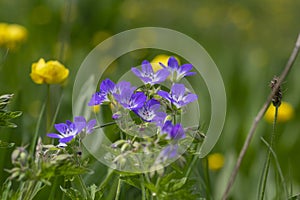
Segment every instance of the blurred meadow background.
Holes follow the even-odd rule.
[[[229,1],[219,0],[203,1],[189,0],[185,1],[173,0],[160,1],[156,0],[143,1],[139,0],[64,0],[21,0],[0,0],[0,23],[19,24],[26,28],[26,40],[9,50],[2,46],[0,50],[0,94],[14,93],[14,99],[8,109],[22,111],[24,115],[12,121],[18,125],[16,129],[0,128],[0,140],[15,143],[15,146],[24,146],[30,143],[34,134],[37,121],[42,105],[45,100],[47,89],[45,85],[37,85],[30,79],[31,65],[42,57],[46,60],[58,60],[70,70],[70,75],[62,90],[52,85],[53,97],[53,105],[56,106],[62,92],[63,98],[56,122],[72,118],[72,89],[77,70],[90,51],[103,40],[120,32],[139,27],[160,27],[169,28],[186,34],[201,44],[207,51],[218,67],[225,85],[227,97],[227,115],[225,125],[221,136],[211,153],[220,153],[224,158],[224,164],[221,169],[210,171],[211,192],[214,199],[220,199],[252,121],[270,92],[269,83],[271,79],[282,71],[293,48],[300,28],[300,1],[285,0],[259,0]],[[300,77],[300,59],[298,59],[283,85],[283,100],[292,106],[292,112],[277,125],[276,132],[275,150],[287,184],[292,194],[300,194],[300,123]],[[230,195],[231,199],[256,199],[259,181],[263,168],[267,148],[259,137],[269,140],[273,123],[265,119],[260,124],[248,150]],[[140,65],[143,59],[151,60],[160,53],[172,55],[172,52],[145,49],[126,54],[114,62],[106,71],[106,77],[120,77],[129,67]],[[197,91],[201,104],[201,123],[208,126],[210,117],[210,104],[209,95],[204,86],[202,91]],[[11,168],[11,154],[14,148],[0,148],[0,184],[10,175],[3,170]],[[267,187],[267,200],[274,195],[278,182],[273,161]],[[93,167],[97,174],[85,177],[88,183],[98,182],[102,180],[107,168],[96,161]],[[47,141],[46,134],[41,131],[39,135]],[[201,84],[191,77],[192,84]],[[182,63],[186,62],[180,57]]]

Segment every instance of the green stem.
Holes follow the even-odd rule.
[[[193,167],[196,163],[198,159],[198,156],[197,155],[193,155],[193,156],[192,160],[188,166],[189,166],[186,172],[186,173],[185,177],[189,177],[191,173],[191,171]],[[198,150],[195,152],[199,152],[199,150],[201,147],[201,146],[197,144],[196,149]]]
[[[57,117],[61,104],[63,98],[63,94],[61,94],[57,107],[54,115],[52,121],[50,125],[50,127],[53,127]]]
[[[109,182],[114,172],[114,170],[110,168],[109,167],[108,172],[105,178],[100,185],[99,184],[98,190],[102,191],[104,188]]]
[[[117,188],[115,199],[115,200],[119,200],[120,195],[121,191],[121,187],[122,181],[119,175],[119,178]]]
[[[146,200],[146,192],[144,182],[144,178],[142,173],[140,176],[141,184],[142,196],[142,200]]]
[[[46,133],[50,131],[51,127],[49,126],[51,126],[50,122],[51,124],[51,99],[50,86],[51,85],[47,84],[47,107],[46,122]]]
[[[206,193],[206,198],[207,200],[211,199],[211,188],[210,177],[209,170],[208,161],[207,157],[204,158],[205,164],[205,179],[206,191],[207,195]]]
[[[79,182],[83,190],[83,194],[86,199],[92,199],[90,195],[84,182],[81,175],[78,175]]]
[[[276,166],[281,180],[281,182],[283,186],[284,192],[286,196],[286,199],[288,199],[289,193],[288,195],[288,190],[286,182],[284,178],[283,173],[280,166],[276,153],[273,151],[274,150],[270,148],[270,146],[266,140],[263,140],[265,139],[261,137],[261,139],[265,144],[271,152],[273,157],[275,161]]]
[[[101,125],[95,127],[94,129],[103,128],[107,126],[108,126],[116,124],[116,122],[108,122],[108,123]]]
[[[55,199],[55,193],[57,192],[56,188],[57,190],[58,182],[58,177],[55,177],[54,182],[50,185],[52,185],[52,187],[50,191],[49,199]]]
[[[28,185],[24,187],[26,188],[24,188],[26,193],[25,192],[25,196],[21,199],[26,200],[32,200],[34,196],[33,195],[33,190],[36,184],[36,181],[27,181],[28,184],[25,185]]]
[[[277,120],[278,110],[278,106],[275,106],[275,114],[273,124],[272,132],[271,137],[270,148],[268,150],[267,157],[267,161],[264,170],[263,178],[262,183],[262,187],[259,200],[263,200],[264,198],[264,197],[266,186],[269,170],[270,165],[271,151],[270,149],[273,149],[273,145],[275,137],[275,128]]]
[[[34,136],[30,147],[30,151],[29,152],[32,158],[34,157],[36,143],[38,138],[41,122],[43,115],[44,115],[46,103],[43,104],[43,105],[38,119],[36,128]]]

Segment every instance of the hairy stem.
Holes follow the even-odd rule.
[[[294,48],[286,65],[282,73],[281,74],[277,83],[274,87],[272,91],[265,102],[255,118],[247,135],[247,137],[241,150],[237,161],[235,166],[232,172],[226,188],[224,193],[222,197],[223,200],[227,199],[230,190],[234,182],[240,167],[242,161],[244,157],[252,138],[258,125],[258,124],[264,115],[273,97],[280,86],[288,74],[292,67],[294,63],[299,52],[300,46],[300,34],[299,34]]]

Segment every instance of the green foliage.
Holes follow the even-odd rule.
[[[9,148],[14,146],[14,143],[10,143],[4,142],[0,140],[0,148]]]
[[[190,199],[195,199],[199,197],[200,195],[198,190],[196,189],[199,187],[196,182],[196,181],[190,178],[186,177],[184,175],[173,172],[171,172],[171,173],[163,177],[159,185],[159,191],[156,195],[161,199],[166,199],[166,200],[170,199],[176,200],[185,199],[189,200]]]
[[[71,187],[72,188],[64,188],[60,186],[60,188],[66,195],[68,197],[73,200],[90,200],[101,199],[101,198],[103,194],[100,190],[98,190],[97,186],[94,184],[87,188],[88,196],[88,198],[84,196],[82,192],[76,189]]]
[[[14,94],[5,94],[0,96],[0,127],[4,127],[15,128],[17,127],[17,125],[9,121],[11,120],[18,117],[23,113],[19,111],[6,111],[5,109],[8,104],[9,104],[11,99],[12,99],[13,95]]]
[[[19,96],[14,108],[23,112],[26,117],[18,124],[17,135],[14,129],[4,129],[0,126],[0,177],[3,190],[0,191],[0,199],[16,199],[21,191],[16,189],[19,183],[14,180],[4,182],[8,175],[3,169],[11,168],[10,151],[1,148],[11,147],[13,142],[18,145],[31,143],[37,120],[38,112],[44,99],[45,87],[34,85],[30,79],[29,74],[31,63],[40,57],[61,59],[70,69],[71,76],[64,88],[64,99],[58,116],[60,121],[70,118],[72,85],[78,68],[90,50],[106,38],[116,33],[136,27],[153,26],[174,29],[190,36],[206,48],[218,66],[226,87],[228,112],[222,136],[213,151],[222,153],[225,158],[225,167],[219,171],[209,171],[211,178],[212,195],[217,199],[224,190],[224,183],[232,169],[251,122],[269,91],[268,80],[280,72],[295,41],[295,36],[299,33],[300,1],[264,0],[226,1],[190,1],[168,0],[159,2],[151,0],[147,1],[132,0],[116,1],[105,0],[101,1],[30,1],[2,0],[0,4],[0,21],[23,24],[28,30],[28,41],[16,52],[6,49],[0,49],[0,91],[11,91]],[[284,124],[279,124],[276,153],[288,186],[293,185],[289,199],[294,200],[299,199],[300,172],[299,145],[299,123],[300,115],[296,114],[294,119]],[[255,199],[257,191],[258,177],[263,165],[263,153],[265,146],[259,140],[259,135],[268,138],[270,126],[262,121],[256,136],[253,140],[240,169],[237,181],[230,194],[230,199],[245,199],[245,193],[248,199]],[[157,52],[168,54],[172,52],[149,49],[129,53],[120,57],[104,72],[103,77],[112,77],[116,79],[127,70],[125,66],[137,64],[136,59],[152,59]],[[294,106],[296,113],[299,113],[300,70],[298,58],[284,86],[285,92],[283,98]],[[190,78],[190,83],[199,85],[203,90],[199,89],[201,114],[201,122],[209,125],[211,109],[209,104],[210,96],[203,81]],[[45,168],[48,172],[40,176],[51,177],[64,171],[64,160],[54,159],[41,165],[37,169]],[[140,179],[134,176],[122,177],[122,181],[140,191]],[[272,199],[274,183],[273,172],[269,178],[267,196]],[[45,137],[44,116],[38,134]],[[183,176],[174,177],[185,187],[189,183],[189,179],[184,183]],[[13,127],[14,118],[1,123]],[[49,187],[40,192],[48,200]],[[0,105],[0,110],[7,109],[7,103],[3,101]],[[106,175],[99,174],[93,181],[100,180]],[[111,180],[104,190],[113,189]],[[146,189],[156,191],[152,182]],[[174,193],[170,186],[165,189],[158,187],[159,191],[170,190]],[[105,166],[99,166],[97,171],[106,171]],[[59,96],[60,90],[53,91],[53,96]],[[107,135],[113,139],[115,135],[108,131]],[[198,140],[203,140],[203,135],[196,135]],[[34,162],[35,157],[29,157],[30,162]],[[66,160],[76,158],[67,156]],[[54,166],[61,168],[56,171]],[[71,8],[69,13],[65,8]],[[195,165],[198,170],[201,166]],[[54,98],[52,104],[56,104]],[[63,180],[57,184],[63,184]],[[57,193],[61,192],[58,188]]]
[[[288,200],[300,200],[300,194],[296,194],[298,195],[295,195],[289,198]]]

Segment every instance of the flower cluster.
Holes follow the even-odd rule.
[[[37,62],[32,64],[32,68],[30,76],[33,81],[37,84],[45,84],[43,83],[50,84],[60,84],[64,82],[67,78],[69,74],[69,70],[63,65],[59,62],[55,60],[51,60],[47,62],[42,58]]]
[[[178,141],[186,137],[184,128],[180,123],[176,123],[176,113],[188,104],[197,100],[197,95],[193,94],[186,88],[184,84],[178,83],[183,77],[194,75],[196,72],[190,72],[192,65],[186,64],[180,66],[174,57],[170,57],[168,61],[168,66],[161,64],[162,68],[159,70],[154,71],[151,63],[146,60],[142,62],[141,69],[134,67],[131,70],[145,85],[139,88],[132,86],[130,82],[122,81],[118,83],[115,83],[108,78],[101,82],[99,91],[93,94],[88,104],[90,106],[110,104],[112,109],[112,119],[116,120],[117,123],[129,116],[135,115],[139,122],[135,122],[135,126],[139,126],[144,127],[137,131],[143,131],[145,127],[149,127],[149,124],[155,125],[156,129],[151,130],[157,132],[158,138],[163,138],[168,141],[168,145],[161,151],[161,160],[165,160],[177,156]],[[172,86],[170,91],[162,90],[159,84],[165,81],[171,81]],[[128,127],[130,123],[125,120],[126,127]],[[113,145],[114,149],[118,145]]]
[[[55,138],[59,139],[59,142],[58,147],[66,147],[67,145],[66,143],[70,142],[71,140],[81,133],[90,134],[94,129],[96,124],[96,120],[94,119],[93,119],[88,122],[87,122],[85,118],[81,116],[78,116],[74,118],[74,122],[72,122],[68,120],[64,123],[55,124],[55,129],[60,133],[58,134],[54,133],[50,133],[46,135],[51,138]]]
[[[15,24],[0,23],[0,47],[8,48],[9,49],[13,50],[17,48],[19,44],[23,43],[27,38],[27,30],[23,26]]]

